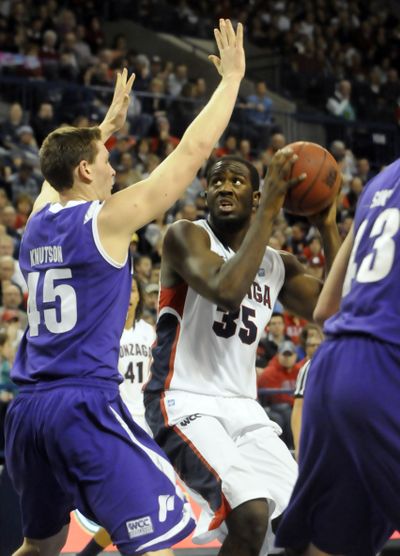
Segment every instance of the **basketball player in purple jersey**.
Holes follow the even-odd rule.
[[[229,121],[244,72],[243,30],[240,24],[235,32],[229,20],[221,20],[215,34],[220,57],[210,56],[222,78],[210,101],[189,127],[175,151],[145,180],[111,196],[114,174],[103,142],[125,122],[134,75],[128,79],[126,69],[118,76],[112,104],[100,128],[59,128],[44,140],[40,155],[42,172],[47,182],[36,202],[21,244],[20,262],[29,290],[28,312],[29,325],[21,344],[11,376],[21,391],[9,409],[6,424],[6,456],[8,469],[21,500],[25,541],[14,556],[53,556],[59,553],[67,537],[70,510],[77,508],[90,519],[105,527],[123,555],[164,550],[188,535],[194,526],[192,516],[176,485],[174,471],[162,452],[148,435],[135,423],[120,397],[118,386],[121,379],[117,369],[120,339],[128,307],[131,285],[128,251],[132,233],[169,208],[181,195],[211,151]]]
[[[299,459],[300,472],[289,506],[284,515],[277,537],[278,546],[292,547],[290,553],[311,556],[341,555],[352,556],[375,556],[393,531],[400,528],[400,412],[399,408],[400,384],[400,159],[393,163],[367,184],[358,203],[354,225],[339,251],[323,289],[314,313],[316,319],[321,323],[326,320],[324,328],[327,338],[312,360],[306,386]]]

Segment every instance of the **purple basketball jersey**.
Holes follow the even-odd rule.
[[[120,265],[111,260],[103,250],[97,234],[97,216],[101,206],[100,202],[73,202],[64,207],[59,204],[48,205],[29,220],[21,245],[19,262],[28,286],[28,316],[29,324],[19,348],[11,375],[14,382],[20,385],[64,379],[103,379],[121,381],[117,368],[120,338],[127,313],[131,285],[130,262]]]
[[[325,323],[325,332],[330,335],[339,335],[349,333],[365,333],[383,341],[400,344],[400,289],[399,285],[400,263],[400,158],[368,183],[363,192],[358,203],[355,220],[354,243],[343,288],[343,296],[339,312]]]

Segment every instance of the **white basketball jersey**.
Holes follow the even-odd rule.
[[[157,343],[153,351],[152,378],[146,389],[150,390],[183,390],[205,395],[256,398],[256,374],[255,369],[256,349],[262,332],[270,319],[273,308],[284,281],[285,270],[280,254],[271,248],[267,247],[261,264],[248,293],[243,300],[239,310],[235,312],[228,312],[204,298],[183,282],[174,288],[162,288],[160,294],[160,302],[157,326]],[[236,253],[228,247],[222,244],[212,231],[206,220],[193,222],[206,230],[210,238],[211,249],[225,260],[229,259]]]
[[[131,330],[124,329],[120,342],[120,351],[118,367],[124,381],[120,386],[120,390],[121,396],[133,416],[144,416],[143,394],[142,391],[143,385],[148,379],[150,370],[151,356],[151,348],[155,340],[155,332],[153,327],[148,323],[143,320],[139,320]]]

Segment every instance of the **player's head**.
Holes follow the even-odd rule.
[[[62,193],[72,188],[78,182],[94,187],[100,199],[108,197],[111,193],[115,172],[109,163],[108,152],[101,140],[101,130],[97,127],[78,128],[72,127],[63,127],[55,130],[47,136],[40,150],[40,163],[43,176],[58,192]]]
[[[241,229],[243,225],[248,223],[254,210],[258,206],[260,178],[256,168],[248,161],[238,156],[233,155],[221,158],[211,163],[208,168],[206,175],[207,183],[207,202],[210,213],[210,221],[220,228],[225,228],[230,231]]]

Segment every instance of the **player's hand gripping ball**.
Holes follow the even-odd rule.
[[[298,176],[303,173],[307,174],[306,178],[298,184],[288,190],[284,203],[284,207],[288,212],[299,215],[308,216],[318,213],[329,206],[335,198],[340,187],[341,179],[340,171],[336,162],[332,155],[323,147],[315,143],[300,141],[288,145],[298,157],[292,168],[291,174],[291,178]]]

